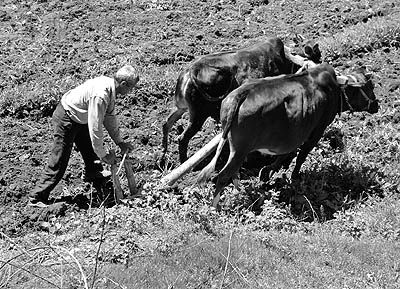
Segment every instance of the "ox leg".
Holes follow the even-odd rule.
[[[191,112],[191,115],[189,124],[185,130],[179,137],[179,152],[180,162],[182,163],[186,161],[187,159],[187,155],[188,145],[191,138],[201,129],[203,124],[207,118],[209,116],[205,115],[195,115],[195,114]]]
[[[277,158],[271,165],[263,167],[260,171],[258,176],[260,180],[263,179],[267,178],[267,180],[271,178],[274,174],[280,170],[281,168],[288,169],[289,166],[291,162],[296,155],[297,154],[296,152],[292,152],[287,154],[277,156]]]
[[[219,173],[216,185],[216,189],[214,193],[212,204],[213,208],[219,209],[219,205],[218,205],[220,198],[221,193],[223,189],[230,181],[233,176],[237,181],[237,175],[239,170],[245,159],[246,155],[242,154],[232,153],[232,149],[231,147],[231,152],[229,156],[229,158],[226,164],[223,169]]]
[[[295,151],[282,156],[281,165],[281,167],[285,169],[286,170],[288,169],[292,161],[297,155],[297,151]]]
[[[175,110],[171,113],[170,114],[167,119],[163,125],[163,139],[162,143],[163,147],[163,159],[164,159],[166,152],[167,154],[168,146],[168,138],[169,132],[172,127],[177,120],[180,119],[187,109],[185,108],[176,108],[176,110]]]
[[[300,169],[305,160],[307,156],[316,145],[322,136],[326,126],[321,126],[322,130],[320,129],[316,131],[313,132],[310,137],[301,147],[296,159],[296,162],[294,170],[293,170],[291,178],[294,179],[298,179],[299,175]]]
[[[301,149],[298,155],[296,160],[296,164],[291,176],[292,179],[298,179],[299,177],[299,172],[301,167],[310,151],[312,150],[312,146],[311,148]]]
[[[279,155],[275,161],[271,166],[274,173],[279,171],[282,168],[287,170],[292,161],[296,156],[297,155],[297,151],[295,151],[290,153],[282,155]]]

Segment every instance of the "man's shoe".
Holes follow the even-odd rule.
[[[45,208],[49,206],[46,201],[37,199],[36,198],[32,198],[30,197],[29,199],[28,206],[33,207],[41,208]]]
[[[84,172],[83,176],[82,177],[83,181],[88,182],[92,182],[98,180],[107,178],[111,177],[112,174],[111,171],[105,170],[101,171],[91,172]]]

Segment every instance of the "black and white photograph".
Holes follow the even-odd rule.
[[[400,289],[400,2],[395,0],[164,0],[1,0],[0,8],[0,289],[352,289]]]

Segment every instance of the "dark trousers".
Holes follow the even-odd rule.
[[[54,132],[54,138],[52,147],[47,166],[43,172],[34,190],[30,193],[30,197],[35,199],[47,201],[49,197],[50,193],[59,182],[65,173],[74,143],[75,143],[83,158],[85,167],[85,172],[88,173],[104,170],[99,160],[92,147],[87,124],[80,124],[72,121],[64,109],[61,104],[59,104],[53,114],[52,120]]]

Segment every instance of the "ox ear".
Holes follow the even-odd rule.
[[[318,62],[316,63],[321,63],[322,61],[322,54],[320,48],[319,50],[319,45],[320,44],[316,43],[313,46],[313,61]]]
[[[308,45],[307,44],[304,48],[304,52],[307,57],[309,58],[313,56],[314,55],[314,51],[312,47]]]
[[[312,49],[313,49],[313,51],[315,54],[320,53],[319,44],[317,43],[315,43]]]

